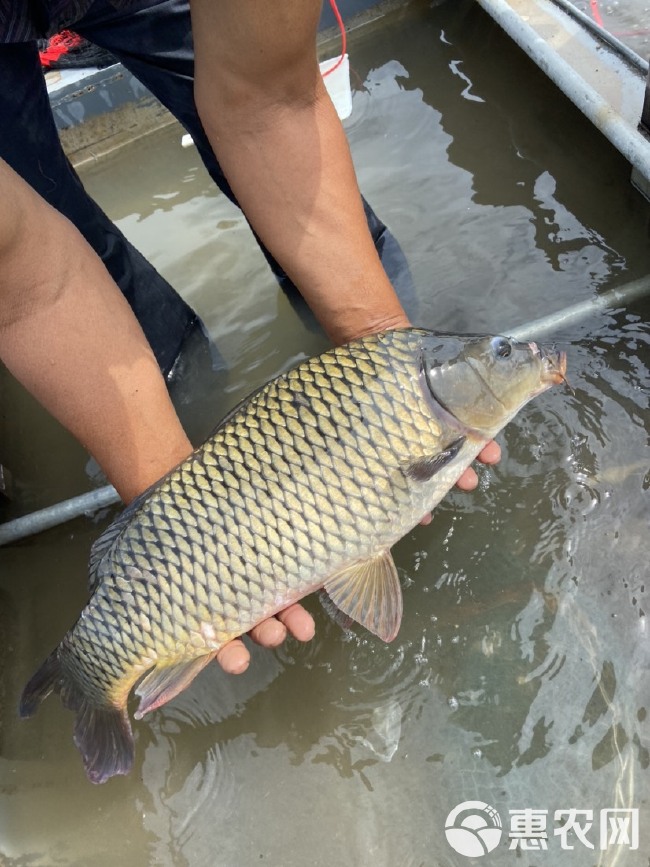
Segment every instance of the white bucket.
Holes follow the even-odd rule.
[[[345,119],[350,116],[352,109],[352,100],[349,67],[349,55],[345,54],[340,65],[329,74],[325,74],[339,62],[340,56],[323,61],[319,65],[327,90],[341,120]]]
[[[345,54],[339,66],[329,73],[325,74],[338,63],[340,56],[323,61],[319,65],[321,73],[324,77],[326,88],[341,120],[345,119],[350,116],[352,109],[352,100],[349,67],[349,55]],[[193,139],[188,133],[182,136],[181,143],[183,147],[189,147],[193,145]]]

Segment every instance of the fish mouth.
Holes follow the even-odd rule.
[[[543,346],[539,346],[534,342],[530,342],[529,345],[534,354],[540,359],[542,366],[542,382],[551,385],[564,383],[568,384],[566,377],[567,356],[565,352],[557,350],[554,346],[549,347]]]

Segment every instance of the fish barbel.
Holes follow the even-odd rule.
[[[402,612],[401,590],[390,548],[441,500],[480,451],[529,399],[565,379],[565,354],[501,337],[448,335],[416,329],[403,329],[367,336],[304,362],[265,385],[233,410],[200,448],[124,510],[92,547],[89,570],[92,595],[77,621],[24,688],[20,716],[31,716],[50,691],[58,691],[65,706],[75,711],[74,738],[90,780],[99,783],[130,770],[135,753],[126,700],[134,685],[140,698],[136,719],[165,703],[187,687],[224,644],[307,594],[324,587],[330,605],[388,642],[398,633]]]

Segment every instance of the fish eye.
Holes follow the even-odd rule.
[[[505,338],[499,337],[492,340],[492,348],[497,358],[504,359],[510,357],[512,350],[511,343]]]

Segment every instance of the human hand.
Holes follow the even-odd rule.
[[[265,648],[273,648],[279,646],[286,638],[288,633],[298,640],[307,642],[313,638],[315,630],[314,620],[302,605],[295,603],[282,611],[256,625],[249,634],[254,641]],[[247,669],[250,662],[250,654],[242,640],[238,638],[231,641],[222,647],[215,658],[227,674],[241,674]]]
[[[501,457],[501,450],[499,444],[492,439],[483,449],[479,454],[477,458],[479,461],[487,465],[492,465],[498,463]],[[462,490],[467,491],[473,491],[478,486],[478,477],[476,472],[472,467],[468,467],[455,484]]]
[[[271,648],[279,646],[286,638],[288,633],[298,640],[307,642],[313,638],[315,630],[314,620],[302,605],[295,603],[274,616],[263,621],[253,628],[250,633],[252,639],[261,646]],[[234,639],[223,647],[216,656],[217,660],[226,673],[239,674],[246,670],[250,662],[250,653],[241,639]],[[478,460],[486,464],[493,464],[499,462],[501,455],[500,446],[494,441],[490,441],[478,456]],[[470,467],[459,478],[457,485],[461,490],[471,491],[478,485],[478,477],[474,469]],[[420,522],[425,525],[432,521],[431,514],[427,514]]]

